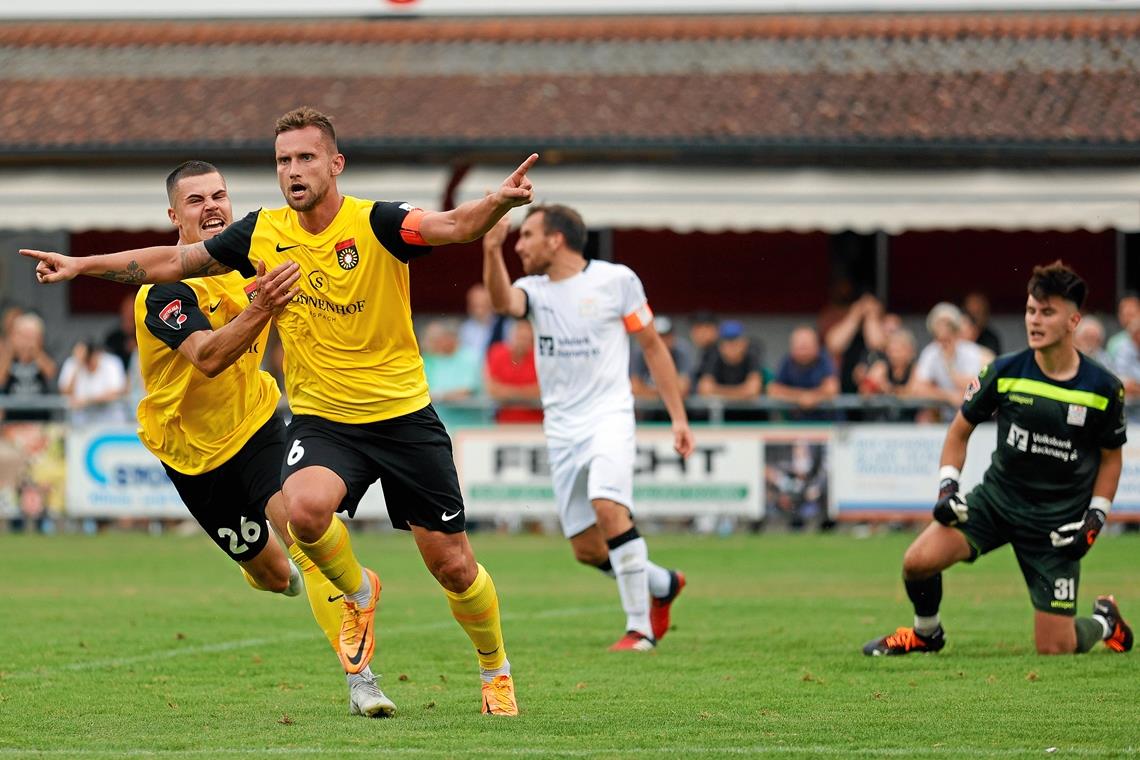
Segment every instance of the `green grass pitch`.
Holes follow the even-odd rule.
[[[555,537],[472,535],[476,552],[497,581],[522,715],[517,720],[481,717],[474,652],[405,534],[367,533],[355,537],[358,555],[379,571],[384,584],[375,669],[400,712],[390,721],[347,716],[345,681],[304,600],[253,592],[223,555],[202,536],[0,537],[3,577],[0,599],[0,758],[515,757],[632,758],[676,757],[1114,757],[1140,754],[1140,651],[1120,656],[1100,646],[1088,655],[1045,658],[1032,653],[1031,609],[1009,549],[947,573],[943,613],[949,642],[942,654],[874,660],[860,655],[863,642],[909,621],[911,612],[899,579],[900,558],[911,534],[878,535],[862,540],[846,535],[651,536],[653,559],[685,570],[691,582],[675,608],[675,628],[653,654],[606,652],[624,625],[613,582],[572,562],[567,543]],[[1079,604],[1086,615],[1096,593],[1115,592],[1126,616],[1140,623],[1140,537],[1106,535],[1086,560]]]

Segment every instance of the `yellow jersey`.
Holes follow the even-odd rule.
[[[315,235],[302,228],[296,212],[288,207],[251,213],[205,243],[211,257],[249,277],[263,261],[267,272],[284,261],[296,261],[301,267],[300,291],[276,320],[285,353],[285,378],[288,401],[294,414],[308,414],[343,423],[366,423],[397,417],[422,409],[431,401],[411,318],[408,261],[431,250],[430,246],[411,242],[419,237],[404,226],[423,213],[407,204],[368,201],[346,196],[338,213],[326,228]]]
[[[140,441],[161,460],[177,472],[193,476],[215,469],[231,459],[275,411],[281,394],[272,376],[260,369],[269,328],[268,324],[244,355],[214,378],[207,377],[177,350],[186,337],[200,330],[219,330],[250,304],[257,284],[234,271],[225,276],[189,279],[178,283],[142,287],[135,299],[136,334],[141,372],[146,392],[137,409]]]

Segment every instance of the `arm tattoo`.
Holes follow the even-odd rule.
[[[187,278],[218,275],[232,271],[229,267],[225,266],[210,256],[202,242],[180,246],[179,253],[181,261],[182,277]]]
[[[101,278],[127,284],[137,285],[145,282],[146,272],[143,268],[139,266],[137,261],[131,261],[125,270],[117,271],[113,270],[102,273]]]

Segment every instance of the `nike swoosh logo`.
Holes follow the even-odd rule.
[[[366,627],[364,634],[361,638],[357,653],[353,656],[347,657],[348,661],[354,666],[360,663],[363,653],[363,649],[368,631]]]
[[[218,303],[210,307],[209,306],[209,311],[211,314],[215,312],[220,306],[221,305],[221,301],[218,302]]]
[[[343,599],[344,595],[345,594],[341,594],[336,596],[328,596],[326,600],[330,603],[336,602],[338,600]]]
[[[441,516],[441,520],[445,521],[449,521],[453,519],[461,513],[461,511],[458,511],[450,515],[445,515],[447,514]]]
[[[293,248],[299,247],[299,244],[296,244],[288,246],[283,246],[279,243],[275,245],[276,252],[283,252],[289,250]]]
[[[484,656],[488,656],[492,655],[499,650],[498,646],[495,650],[491,650],[490,652],[484,652],[481,650],[477,649],[477,653],[480,655]]]

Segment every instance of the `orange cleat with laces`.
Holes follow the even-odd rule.
[[[374,626],[375,611],[381,592],[381,585],[377,574],[369,569],[363,568],[371,585],[371,594],[368,605],[362,607],[345,599],[339,641],[338,655],[347,674],[358,674],[368,666],[373,656],[375,643]]]
[[[911,627],[899,627],[893,634],[868,642],[863,648],[863,654],[870,656],[890,656],[916,653],[941,651],[945,644],[944,630],[940,627],[930,635],[920,635]]]
[[[1110,635],[1104,640],[1107,647],[1111,650],[1122,653],[1130,651],[1133,645],[1133,631],[1122,618],[1118,607],[1113,596],[1098,596],[1094,604],[1093,615],[1102,617],[1107,623],[1111,630]]]
[[[511,675],[500,675],[494,677],[491,681],[482,683],[482,713],[491,715],[518,716],[518,710],[513,681]]]

